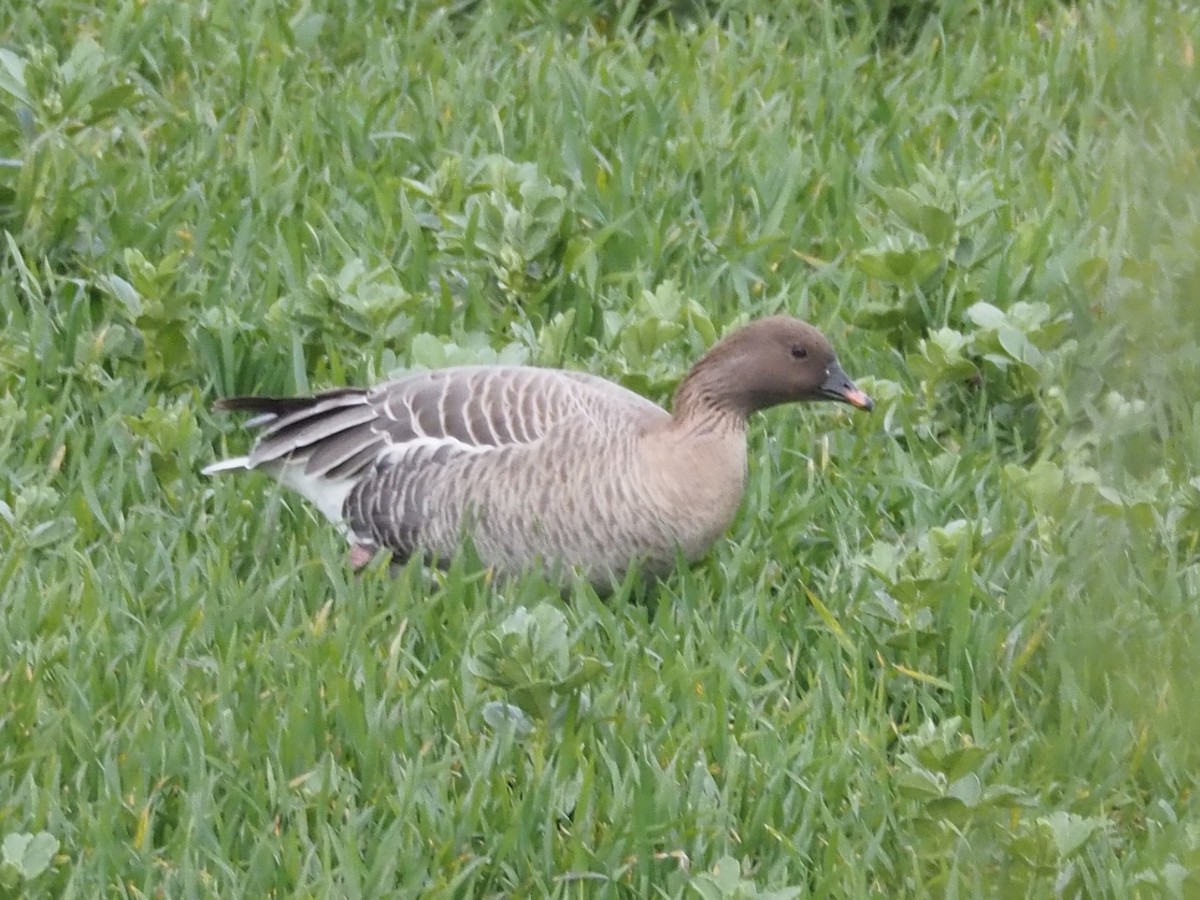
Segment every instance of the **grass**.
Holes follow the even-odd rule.
[[[0,896],[948,896],[1191,897],[1200,892],[1200,725],[1194,713],[1200,640],[1200,432],[1198,112],[1193,54],[1200,14],[1183,2],[798,4],[793,13],[756,0],[666,13],[615,4],[179,4],[46,0],[0,19],[0,785]],[[582,586],[561,600],[535,576],[498,589],[463,562],[445,574],[349,575],[338,536],[263,478],[204,480],[197,470],[246,439],[208,409],[215,396],[364,382],[404,366],[502,358],[592,369],[664,400],[691,358],[732,323],[784,309],[818,322],[879,407],[871,417],[825,409],[772,411],[753,427],[750,485],[741,516],[705,561],[649,591],[601,599]]]

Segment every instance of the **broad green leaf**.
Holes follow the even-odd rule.
[[[868,302],[861,305],[853,314],[853,320],[854,324],[867,329],[886,331],[914,321],[913,311],[910,307],[897,303]]]
[[[1108,820],[1092,817],[1086,817],[1060,810],[1037,819],[1038,825],[1049,832],[1060,857],[1065,858],[1072,856],[1097,831],[1106,827]]]
[[[885,204],[887,208],[911,228],[920,231],[920,211],[923,205],[909,190],[897,187],[878,187],[875,192]]]
[[[905,557],[904,551],[894,543],[877,541],[871,545],[869,551],[859,559],[865,565],[890,584],[895,582],[901,565]]]
[[[1062,468],[1047,460],[1039,460],[1026,470],[1014,464],[1005,465],[1005,474],[1014,481],[1036,507],[1057,507],[1066,480]]]
[[[53,835],[44,831],[36,834],[22,833],[11,833],[6,836],[0,849],[4,863],[11,866],[26,880],[33,879],[48,869],[60,845],[58,839]]]
[[[422,332],[412,337],[409,348],[411,364],[416,367],[422,367],[430,369],[442,368],[446,363],[446,353],[442,343],[438,338],[431,334]]]
[[[132,321],[141,317],[143,310],[141,296],[131,283],[115,274],[109,274],[100,277],[97,281],[97,286],[118,301],[124,309],[126,316]]]
[[[1004,325],[997,332],[1001,347],[1014,359],[1035,369],[1043,362],[1043,356],[1022,332],[1011,326]]]
[[[980,301],[974,304],[966,310],[966,316],[974,323],[983,329],[997,330],[1008,323],[1007,317],[1003,311],[989,303]]]
[[[910,365],[919,376],[932,382],[950,382],[966,380],[976,372],[975,364],[965,355],[970,346],[970,339],[958,332],[944,327],[932,333],[918,345],[920,355],[910,355]]]
[[[738,860],[729,856],[720,858],[713,866],[711,874],[717,887],[727,896],[737,888],[741,880],[741,866]]]
[[[602,660],[590,657],[581,658],[573,671],[555,685],[555,690],[560,693],[564,693],[576,690],[584,685],[593,681],[611,668],[610,664]]]
[[[855,258],[855,264],[863,273],[872,278],[884,281],[896,280],[895,273],[891,270],[883,253],[871,251],[864,251],[857,254]]]
[[[121,110],[128,108],[133,100],[138,97],[139,91],[133,83],[122,83],[110,87],[102,91],[89,101],[89,109],[86,121],[90,124],[99,124]]]
[[[955,227],[954,217],[948,212],[940,208],[930,205],[922,205],[919,210],[917,228],[931,244],[940,246],[948,243],[954,235]]]
[[[975,261],[974,251],[975,249],[975,242],[970,238],[965,236],[961,236],[955,245],[953,253],[953,259],[956,265],[963,268],[969,268]]]
[[[944,797],[946,787],[946,780],[943,775],[913,766],[897,773],[894,782],[897,792],[903,796],[917,800],[926,800]]]
[[[958,800],[967,807],[972,809],[978,806],[982,798],[983,792],[982,784],[978,776],[972,772],[950,783],[947,789],[947,795]]]
[[[954,217],[948,212],[936,206],[921,201],[909,190],[892,187],[890,188],[877,188],[876,192],[894,214],[915,231],[919,232],[930,244],[943,245],[953,236],[955,225]]]
[[[5,836],[3,843],[0,847],[0,854],[3,858],[3,862],[21,871],[21,864],[27,848],[31,845],[34,835],[27,833],[11,833]]]
[[[562,365],[565,360],[567,347],[572,335],[576,316],[576,309],[569,309],[554,315],[537,333],[537,359],[547,365]]]
[[[66,83],[81,82],[94,83],[105,62],[105,52],[94,39],[85,35],[76,42],[61,68],[62,77]]]
[[[989,756],[989,751],[984,747],[972,745],[958,749],[946,756],[942,762],[943,770],[949,779],[956,780],[976,771]]]
[[[295,43],[298,48],[305,49],[312,47],[320,40],[325,26],[327,17],[320,13],[308,13],[295,16],[290,23]]]
[[[924,249],[872,251],[860,252],[856,257],[856,265],[868,276],[889,282],[913,284],[919,283],[932,274],[944,261],[944,256],[940,250],[933,248]]]
[[[21,57],[6,49],[0,48],[0,89],[7,93],[29,108],[33,103],[27,91],[24,74],[27,62]]]

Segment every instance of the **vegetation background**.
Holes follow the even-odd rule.
[[[1200,177],[1195,4],[1163,0],[730,3],[496,2],[45,0],[0,10],[0,896],[1200,897],[1200,715],[1198,711],[1200,475]],[[739,321],[784,309],[819,323],[879,406],[872,417],[831,409],[775,410],[754,425],[749,495],[727,542],[645,595],[555,597],[535,575],[501,590],[469,567],[350,577],[341,539],[263,477],[203,479],[197,470],[248,439],[208,410],[217,395],[366,382],[407,366],[504,359],[588,368],[662,399],[704,346]]]

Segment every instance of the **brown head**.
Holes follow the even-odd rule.
[[[828,400],[846,403],[868,411],[873,408],[873,401],[854,385],[842,369],[830,343],[816,328],[800,320],[785,316],[775,316],[755,321],[723,338],[698,362],[680,385],[675,398],[675,417],[681,419],[696,413],[713,412],[746,418],[753,412],[784,403]]]

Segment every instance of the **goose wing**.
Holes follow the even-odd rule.
[[[339,389],[304,398],[238,397],[217,401],[217,408],[256,413],[248,424],[262,429],[249,454],[216,463],[203,470],[207,474],[236,469],[262,469],[279,473],[280,480],[313,501],[330,520],[342,522],[344,501],[355,485],[378,464],[391,460],[400,465],[413,454],[442,461],[460,454],[488,453],[507,446],[536,443],[562,422],[583,416],[609,422],[614,415],[632,417],[667,416],[660,406],[611,382],[585,373],[515,366],[453,367],[414,374],[367,389]]]

